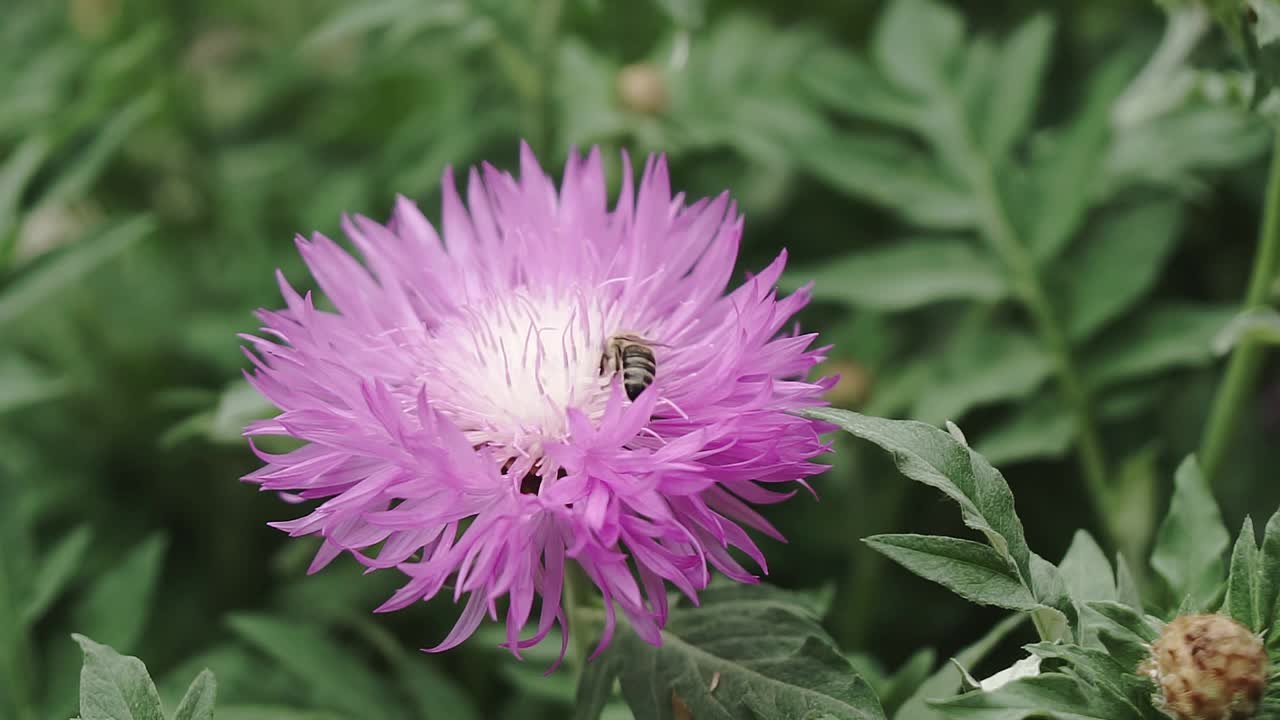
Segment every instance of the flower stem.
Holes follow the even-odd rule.
[[[587,588],[589,584],[582,569],[574,562],[569,562],[565,569],[564,586],[562,594],[562,605],[564,609],[566,620],[565,632],[569,634],[570,645],[569,652],[569,661],[573,670],[575,682],[580,679],[590,654],[590,638],[586,635],[589,624],[583,616],[590,609],[585,606]]]
[[[565,0],[543,0],[536,5],[537,11],[532,21],[531,38],[532,57],[536,67],[535,79],[527,110],[527,139],[541,154],[552,152],[554,116],[554,104],[552,96],[553,79],[556,74],[558,47],[557,39],[564,11]]]
[[[1200,463],[1205,477],[1212,483],[1222,464],[1234,438],[1244,406],[1254,394],[1265,353],[1265,346],[1257,341],[1243,338],[1234,350],[1213,404],[1200,449]],[[1280,130],[1278,130],[1272,153],[1260,238],[1244,303],[1244,310],[1255,310],[1268,305],[1280,261]]]
[[[1017,235],[1000,195],[991,164],[984,161],[974,177],[975,190],[982,208],[982,228],[1012,274],[1015,292],[1029,314],[1042,343],[1052,356],[1060,392],[1073,416],[1077,435],[1076,450],[1084,477],[1089,500],[1106,540],[1111,541],[1115,535],[1109,510],[1110,491],[1106,458],[1093,414],[1090,393],[1075,364],[1070,342],[1044,287],[1029,249]]]

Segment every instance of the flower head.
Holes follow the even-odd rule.
[[[251,383],[283,412],[246,428],[246,436],[283,435],[305,442],[300,448],[280,455],[257,452],[267,465],[245,478],[294,502],[323,501],[299,519],[274,524],[292,535],[323,536],[312,572],[347,551],[369,568],[398,568],[409,581],[379,609],[395,610],[445,590],[466,604],[453,631],[431,651],[455,647],[504,604],[508,647],[515,653],[542,640],[563,616],[561,597],[567,563],[576,562],[602,593],[606,619],[601,648],[610,641],[619,608],[639,635],[656,645],[667,617],[667,583],[695,601],[714,569],[741,583],[758,580],[735,556],[736,549],[766,571],[765,558],[743,526],[782,538],[752,506],[783,501],[796,491],[779,489],[825,469],[810,460],[827,449],[817,434],[827,428],[787,411],[818,405],[830,381],[805,382],[806,372],[822,358],[813,336],[782,332],[785,324],[809,300],[807,289],[779,299],[774,291],[786,254],[727,294],[743,224],[727,194],[690,204],[670,191],[665,160],[650,158],[635,193],[628,163],[619,200],[610,210],[600,155],[570,156],[559,190],[523,146],[519,179],[487,165],[470,173],[465,205],[445,173],[442,237],[411,202],[400,197],[386,226],[357,215],[342,225],[364,264],[320,234],[296,244],[333,310],[324,310],[279,278],[287,309],[259,312],[264,328],[250,342]],[[536,616],[536,632],[523,640],[518,633]]]
[[[1220,614],[1181,615],[1165,626],[1153,644],[1150,658],[1138,669],[1156,684],[1155,705],[1173,720],[1246,720],[1253,717],[1260,703],[1269,674],[1268,660],[1262,640],[1239,622]]]

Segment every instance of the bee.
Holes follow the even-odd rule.
[[[628,397],[633,401],[648,387],[654,382],[656,371],[656,361],[652,347],[661,345],[634,334],[626,333],[618,333],[608,338],[600,364],[601,375],[621,372],[623,387]]]

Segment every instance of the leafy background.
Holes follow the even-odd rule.
[[[384,216],[398,191],[435,213],[442,169],[486,160],[511,168],[522,137],[554,168],[573,145],[669,153],[676,185],[699,197],[730,187],[748,215],[742,270],[758,267],[785,245],[793,258],[788,287],[815,279],[817,300],[801,320],[835,345],[828,369],[845,375],[832,401],[873,415],[960,423],[972,444],[1001,468],[1016,494],[1029,545],[1056,561],[1082,526],[1109,549],[1145,558],[1180,459],[1197,448],[1221,368],[1212,345],[1244,297],[1257,229],[1270,133],[1265,116],[1249,111],[1230,39],[1143,0],[803,2],[405,0],[182,3],[157,0],[14,0],[0,25],[0,535],[0,717],[71,717],[82,657],[72,631],[144,659],[171,709],[205,666],[218,675],[219,718],[372,718],[563,717],[574,696],[569,672],[542,679],[546,656],[515,663],[485,633],[443,658],[415,652],[447,632],[456,611],[444,601],[383,617],[369,614],[396,582],[343,563],[305,578],[310,547],[264,527],[287,508],[235,480],[256,465],[237,432],[264,409],[237,379],[243,363],[234,334],[254,328],[253,308],[277,305],[272,270],[307,284],[290,238],[316,229],[335,236],[343,211]],[[860,539],[878,533],[956,534],[961,524],[930,489],[902,481],[887,458],[841,437],[816,503],[804,497],[769,511],[791,543],[769,547],[773,583],[825,595],[820,622],[892,709],[945,659],[980,641],[1003,614],[970,605],[884,561]],[[1268,479],[1280,424],[1280,380],[1269,370],[1241,416],[1237,441],[1209,473],[1229,527],[1280,504],[1280,488]],[[1005,668],[1031,634],[1018,628],[977,669]]]

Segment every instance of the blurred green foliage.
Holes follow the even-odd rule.
[[[1057,558],[1080,525],[1138,552],[1150,541],[1177,460],[1196,448],[1218,371],[1211,343],[1239,304],[1251,260],[1270,128],[1252,112],[1230,41],[1141,0],[801,2],[546,0],[393,0],[184,3],[177,0],[15,0],[0,24],[0,542],[0,715],[26,720],[74,713],[81,655],[71,631],[145,659],[170,709],[203,667],[218,674],[219,718],[563,717],[574,693],[567,677],[540,678],[546,657],[517,664],[483,634],[444,659],[414,652],[442,636],[457,611],[444,601],[385,617],[368,615],[397,580],[343,563],[305,578],[309,546],[266,529],[280,503],[235,481],[257,463],[238,434],[243,422],[267,411],[242,383],[236,333],[254,329],[253,309],[278,305],[273,269],[307,287],[291,236],[316,230],[334,235],[343,212],[384,216],[398,192],[435,208],[443,169],[487,160],[510,168],[525,137],[554,169],[571,146],[602,145],[617,186],[617,150],[669,153],[676,185],[696,198],[730,188],[748,215],[743,271],[789,248],[792,287],[816,278],[816,302],[802,320],[835,345],[830,365],[846,375],[835,402],[878,415],[962,421],[969,439],[1006,470],[1032,545]],[[822,503],[801,498],[769,512],[792,542],[768,547],[775,583],[796,588],[836,587],[824,625],[894,709],[938,663],[982,638],[998,617],[881,563],[859,538],[884,531],[950,533],[953,512],[897,477],[885,460],[839,439],[833,469],[816,482]],[[1249,406],[1218,495],[1230,526],[1251,508],[1280,502],[1270,477],[1280,388],[1272,374]],[[1091,516],[1091,504],[1109,507],[1110,526]]]

